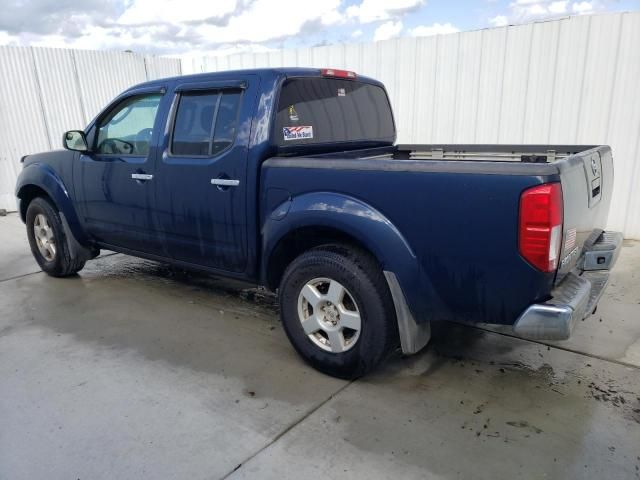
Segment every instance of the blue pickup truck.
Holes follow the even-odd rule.
[[[104,249],[206,271],[278,290],[282,323],[293,346],[306,361],[325,373],[349,379],[371,370],[399,345],[406,355],[419,351],[429,341],[431,321],[460,321],[507,325],[518,335],[536,339],[568,339],[574,324],[594,312],[621,247],[621,234],[604,231],[612,192],[613,170],[611,150],[606,146],[542,145],[397,145],[393,113],[382,83],[344,70],[280,68],[210,73],[157,80],[130,88],[110,103],[85,129],[64,133],[64,150],[27,155],[15,191],[34,257],[45,272],[56,277],[72,275]]]

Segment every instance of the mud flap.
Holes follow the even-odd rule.
[[[73,234],[70,228],[66,218],[63,212],[58,211],[62,223],[70,255],[72,259],[79,258],[84,261],[92,259],[98,256],[99,252],[85,247],[79,243]]]
[[[383,271],[389,287],[394,303],[398,325],[402,351],[405,355],[415,354],[425,347],[431,336],[430,323],[426,322],[421,324],[417,324],[407,304],[403,293],[396,276],[393,272]]]

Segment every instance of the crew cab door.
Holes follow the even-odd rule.
[[[107,108],[90,128],[87,135],[90,146],[90,151],[80,155],[74,170],[74,182],[78,198],[78,206],[88,233],[101,243],[150,253],[158,247],[151,220],[154,207],[154,187],[156,146],[160,137],[158,125],[162,130],[159,113],[163,106],[165,88],[161,87],[149,87],[129,92]]]
[[[177,81],[172,106],[167,125],[162,153],[157,164],[156,202],[158,207],[158,220],[167,248],[166,254],[180,261],[232,272],[242,272],[246,269],[247,254],[246,172],[253,103],[257,87],[255,75],[237,76],[233,80],[198,83]]]

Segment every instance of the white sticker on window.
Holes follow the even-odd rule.
[[[283,133],[285,141],[293,140],[312,139],[313,137],[313,126],[292,126],[290,127],[283,127]]]

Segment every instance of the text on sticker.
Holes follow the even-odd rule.
[[[312,139],[313,137],[313,126],[294,126],[292,127],[283,127],[283,133],[285,142],[291,140]]]

